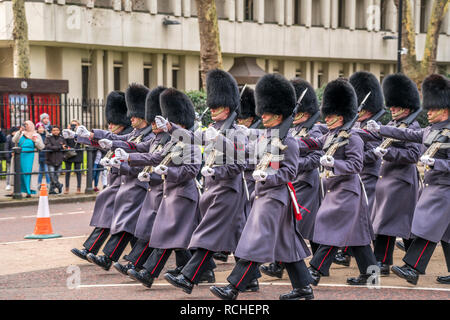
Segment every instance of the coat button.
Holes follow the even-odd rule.
[[[120,183],[123,185],[124,183],[125,182]]]
[[[380,180],[382,177],[383,176],[379,176]]]
[[[208,191],[209,188],[205,188],[205,191]]]
[[[164,195],[164,198],[167,198],[167,195]]]
[[[425,184],[426,187],[430,186],[428,185],[430,184]]]
[[[149,188],[148,190],[150,193],[151,189],[151,188]]]
[[[328,193],[332,192],[330,191],[332,190],[327,190]]]
[[[258,199],[259,197],[260,196],[255,196],[255,199]]]

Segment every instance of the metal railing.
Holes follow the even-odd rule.
[[[24,175],[51,174],[55,172],[49,171],[44,171],[22,172],[21,167],[21,154],[26,153],[51,152],[55,152],[50,150],[45,150],[23,151],[21,147],[15,147],[10,151],[0,151],[0,155],[5,154],[11,154],[12,156],[11,161],[14,161],[14,172],[6,173],[0,173],[0,177],[7,176],[13,176],[14,186],[13,193],[12,195],[13,199],[22,199],[21,186],[21,176]],[[73,172],[86,172],[86,183],[85,194],[91,194],[95,192],[92,186],[93,175],[94,171],[102,171],[106,168],[100,168],[94,169],[94,154],[98,149],[93,148],[87,145],[86,148],[80,149],[70,149],[78,152],[83,151],[83,159],[86,151],[86,168],[78,169],[58,170],[59,173],[71,174]]]

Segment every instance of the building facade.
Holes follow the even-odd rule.
[[[151,88],[159,85],[172,86],[182,90],[194,90],[200,87],[199,35],[195,0],[26,0],[26,13],[28,22],[31,57],[31,77],[43,79],[63,79],[69,81],[69,97],[84,98],[103,98],[112,90],[124,90],[130,82],[142,83]],[[225,70],[230,70],[235,56],[256,56],[258,65],[268,73],[277,72],[289,78],[300,76],[311,82],[316,88],[340,76],[347,77],[356,71],[365,70],[372,72],[381,80],[388,74],[396,72],[397,40],[391,39],[397,35],[397,12],[393,0],[216,0],[219,22],[220,40]],[[0,0],[0,77],[13,77],[14,71],[12,40],[13,18],[11,1]],[[405,0],[413,3],[418,57],[421,60],[433,0]],[[440,71],[450,73],[450,12],[447,12],[440,34],[437,61]]]

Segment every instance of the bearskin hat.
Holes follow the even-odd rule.
[[[118,125],[122,125],[126,127],[131,125],[130,118],[126,116],[127,112],[127,108],[125,100],[125,94],[120,91],[113,91],[108,94],[106,99],[105,114],[106,122]]]
[[[385,103],[387,107],[399,107],[411,109],[411,111],[417,111],[420,107],[420,97],[419,92],[415,83],[409,78],[403,74],[399,73],[388,75],[383,81],[382,86],[385,99]]]
[[[290,81],[294,87],[296,94],[296,101],[297,101],[305,89],[308,89],[302,101],[298,111],[299,112],[310,113],[308,114],[312,115],[319,111],[318,100],[315,91],[309,83],[303,79],[298,77],[290,80]]]
[[[450,109],[450,80],[442,75],[437,74],[433,74],[424,79],[422,84],[423,106],[424,109],[443,109],[445,108]]]
[[[192,102],[186,94],[174,88],[170,88],[163,91],[160,96],[160,101],[162,116],[172,122],[177,124],[184,125],[188,129],[193,127],[195,118],[195,110]]]
[[[227,72],[219,69],[215,69],[208,72],[206,78],[207,101],[207,105],[209,108],[228,107],[230,108],[230,112],[236,111],[238,112],[240,104],[240,98],[238,86],[236,80]]]
[[[131,118],[131,117],[135,117],[145,119],[145,105],[146,97],[149,92],[149,89],[143,85],[137,84],[138,83],[133,83],[126,89],[125,93],[125,97],[128,111],[127,112],[127,116]]]
[[[241,96],[240,109],[238,116],[239,119],[245,119],[251,117],[257,117],[255,111],[255,104],[254,91],[251,87],[246,87],[244,92],[243,92]]]
[[[375,75],[369,72],[363,71],[358,71],[351,76],[349,80],[355,91],[357,96],[358,106],[360,105],[367,94],[371,92],[370,96],[369,96],[364,105],[363,109],[375,114],[382,110],[384,107],[384,99],[382,90],[380,84]]]
[[[265,112],[282,115],[285,118],[291,115],[295,107],[296,102],[295,95],[295,90],[292,84],[280,74],[267,74],[260,78],[256,85],[255,92],[256,110],[256,114],[260,116]]]
[[[348,81],[344,79],[339,78],[335,80],[328,83],[323,93],[323,98],[321,110],[323,117],[335,114],[339,116],[343,116],[344,122],[345,123],[351,120],[356,116],[358,107],[357,101],[357,97],[354,89]]]
[[[155,117],[162,114],[161,112],[160,101],[160,95],[163,91],[167,89],[168,88],[161,86],[159,86],[153,89],[147,94],[145,102],[145,118],[148,123],[152,123],[155,119]]]

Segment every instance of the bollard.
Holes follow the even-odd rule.
[[[93,169],[94,161],[93,154],[95,149],[92,148],[88,146],[86,147],[87,157],[87,165],[86,184],[85,194],[90,194],[94,193],[94,191],[92,187]]]
[[[14,147],[12,148],[14,155],[14,186],[13,199],[22,199],[21,188],[21,165],[20,161],[22,148],[20,147]]]

